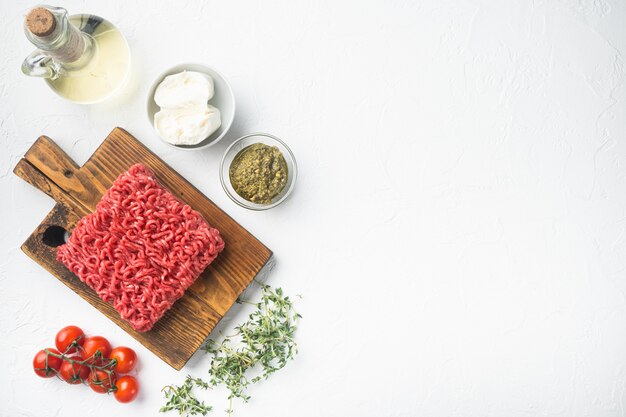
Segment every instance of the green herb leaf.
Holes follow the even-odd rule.
[[[228,411],[229,416],[232,411],[232,398],[239,398],[246,403],[251,397],[246,394],[248,386],[267,378],[272,374],[285,366],[290,359],[297,353],[297,345],[294,339],[298,319],[302,317],[294,310],[292,302],[288,296],[284,296],[281,287],[274,291],[269,285],[259,284],[262,286],[261,301],[255,304],[244,300],[238,300],[242,303],[255,305],[257,309],[249,315],[248,320],[235,328],[235,335],[227,336],[219,343],[210,339],[203,348],[211,357],[211,362],[209,370],[210,384],[214,386],[223,385],[229,390],[229,398],[231,405]]]
[[[192,378],[189,374],[181,386],[171,385],[167,386],[162,389],[167,400],[166,405],[160,408],[159,412],[167,412],[173,410],[178,411],[179,416],[205,415],[213,408],[207,405],[203,402],[199,401],[192,392],[194,386],[198,387],[205,390],[209,388],[209,384],[200,378]]]
[[[251,398],[246,392],[250,385],[266,379],[272,374],[285,366],[297,353],[297,346],[294,337],[300,315],[294,310],[292,302],[288,296],[284,296],[281,287],[273,291],[269,285],[258,283],[262,288],[260,301],[256,304],[246,300],[238,299],[238,303],[251,305],[257,308],[249,316],[247,321],[235,327],[234,335],[226,336],[220,343],[210,339],[202,348],[210,355],[209,382],[188,375],[182,386],[171,385],[163,388],[167,404],[160,409],[161,413],[174,410],[181,416],[187,416],[199,414],[205,415],[213,408],[199,401],[192,392],[193,386],[207,390],[211,386],[225,386],[228,390],[229,407],[226,411],[229,417],[233,410],[233,399],[238,398],[246,402]]]

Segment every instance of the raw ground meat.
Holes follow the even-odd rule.
[[[153,326],[225,247],[218,230],[211,227],[200,214],[159,185],[153,173],[143,165],[137,164],[119,176],[97,205],[95,212],[81,219],[66,244],[58,247],[57,259],[94,290],[106,302],[112,305],[135,330],[142,332],[150,330]]]

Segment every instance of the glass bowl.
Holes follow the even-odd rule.
[[[294,187],[297,176],[297,165],[294,155],[286,144],[275,136],[264,133],[254,133],[242,137],[236,140],[226,149],[220,165],[220,180],[224,190],[231,200],[240,206],[248,209],[258,211],[270,209],[282,203],[291,193]],[[269,146],[276,146],[284,156],[288,170],[288,175],[287,182],[281,193],[274,197],[270,204],[260,204],[249,201],[240,196],[234,189],[231,183],[229,174],[230,166],[234,159],[241,150],[256,143],[262,143]]]

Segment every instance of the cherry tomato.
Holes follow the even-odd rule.
[[[107,393],[114,385],[116,380],[116,376],[115,372],[111,372],[110,377],[108,373],[102,370],[97,370],[93,369],[89,376],[89,385],[92,389],[94,391],[98,393]]]
[[[76,353],[78,350],[76,346],[82,346],[84,342],[85,338],[85,334],[80,328],[76,326],[71,325],[63,328],[57,333],[55,340],[55,344],[57,349],[65,354],[69,354]]]
[[[110,359],[114,359],[116,362],[115,369],[118,373],[123,374],[130,372],[134,368],[136,364],[137,357],[135,351],[130,348],[122,346],[120,346],[113,349],[112,350],[109,356]]]
[[[58,350],[53,348],[46,348],[48,349],[41,350],[36,354],[33,360],[33,366],[35,373],[39,376],[44,378],[48,378],[54,376],[59,370],[62,364],[62,359],[48,354],[47,355],[46,351],[57,354],[61,354]]]
[[[127,403],[132,401],[138,396],[139,388],[139,383],[135,378],[131,376],[126,375],[121,377],[116,381],[115,385],[116,389],[114,395],[117,401],[123,403]]]
[[[90,370],[87,366],[76,363],[71,362],[67,360],[63,360],[59,372],[59,376],[66,382],[70,384],[78,384],[82,382],[88,378]],[[72,358],[72,360],[82,360],[82,357],[80,355]]]
[[[102,363],[102,358],[107,358],[111,352],[111,346],[107,339],[101,336],[91,336],[86,338],[83,344],[83,357],[87,359],[91,363]],[[97,355],[96,354],[97,352],[101,352]]]

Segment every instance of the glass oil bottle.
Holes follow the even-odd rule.
[[[52,90],[62,97],[74,102],[87,104],[99,102],[109,97],[119,90],[125,82],[130,69],[130,51],[126,40],[122,34],[112,23],[98,16],[87,14],[80,14],[69,16],[64,8],[42,5],[34,8],[27,14],[24,25],[25,35],[38,49],[26,58],[22,65],[22,70],[25,75],[43,78]]]

